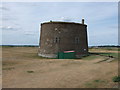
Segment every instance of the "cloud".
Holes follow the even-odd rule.
[[[25,35],[35,35],[32,33],[25,33]]]
[[[5,30],[14,30],[15,31],[21,29],[16,27],[10,26],[0,26],[0,29]]]
[[[26,31],[25,30],[24,35],[34,35],[35,33],[31,31]]]
[[[9,11],[9,9],[5,7],[0,7],[1,10],[4,10]]]
[[[10,9],[4,6],[2,5],[4,4],[0,4],[0,10],[2,10],[9,11]]]
[[[60,21],[68,22],[73,21],[73,19],[68,17],[62,17],[61,16]]]

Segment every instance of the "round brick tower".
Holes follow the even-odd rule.
[[[40,56],[53,58],[57,57],[57,53],[59,52],[68,51],[74,50],[76,53],[76,57],[80,57],[80,56],[88,54],[88,49],[87,32],[87,25],[84,24],[84,19],[82,19],[82,23],[66,22],[52,22],[54,21],[46,22],[41,24],[41,28],[40,43],[40,47],[38,51],[38,55]]]

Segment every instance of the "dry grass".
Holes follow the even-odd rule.
[[[112,80],[112,78],[118,74],[118,62],[117,60],[113,62],[107,62],[95,63],[97,62],[104,59],[106,57],[102,56],[97,56],[95,55],[86,57],[82,59],[50,59],[42,58],[37,56],[37,52],[38,48],[36,47],[3,47],[2,51],[3,55],[3,78],[3,88],[112,88],[115,84]],[[104,52],[107,50],[103,50],[99,52]],[[112,51],[111,51],[112,53],[114,52]]]

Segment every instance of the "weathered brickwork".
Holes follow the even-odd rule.
[[[78,57],[82,55],[88,54],[88,49],[87,32],[87,25],[78,23],[66,22],[45,22],[47,23],[42,23],[41,26],[40,44],[40,46],[38,54],[40,56],[46,57],[50,57],[52,58],[56,57],[58,52],[68,51],[70,50],[74,50],[76,52],[76,56]]]

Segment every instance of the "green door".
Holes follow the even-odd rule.
[[[65,53],[63,52],[59,52],[58,55],[58,59],[75,59],[75,52],[69,52]]]
[[[75,59],[75,52],[70,52],[68,53],[64,53],[64,59]]]
[[[58,59],[64,59],[64,53],[63,52],[59,52],[58,55]]]

